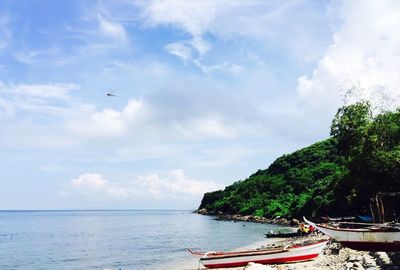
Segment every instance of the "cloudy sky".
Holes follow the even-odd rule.
[[[347,1],[167,0],[74,1],[30,0],[22,1],[0,0],[0,209],[196,209],[204,192],[219,189],[268,166],[275,158],[328,137],[330,122],[342,100],[343,92],[352,87],[360,89],[355,96],[376,100],[381,96],[390,96],[391,107],[399,104],[400,68],[400,1]],[[110,90],[117,96],[106,96]]]

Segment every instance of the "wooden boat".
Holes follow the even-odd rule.
[[[260,249],[249,250],[237,251],[215,251],[201,252],[194,251],[190,249],[187,249],[191,254],[196,256],[199,257],[221,256],[226,255],[234,255],[247,254],[250,252],[255,253],[259,252],[272,251],[280,251],[285,248],[283,247],[270,247],[272,248]]]
[[[244,266],[251,262],[263,264],[272,264],[296,262],[311,260],[317,257],[329,240],[321,240],[316,242],[298,245],[294,245],[282,248],[276,248],[256,250],[235,251],[229,252],[195,252],[188,250],[194,255],[201,256],[200,261],[206,268],[216,268],[237,267]]]
[[[356,250],[371,251],[400,251],[400,224],[384,223],[386,224],[374,223],[341,222],[330,224],[316,224],[304,218],[305,222],[313,226],[323,233],[333,238],[345,246]]]
[[[265,233],[265,237],[268,238],[283,238],[296,237],[301,235],[300,232],[297,231],[293,232],[283,232],[277,231],[279,232],[271,232]]]

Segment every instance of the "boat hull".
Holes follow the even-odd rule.
[[[359,242],[344,241],[340,241],[340,243],[347,247],[355,250],[366,251],[379,251],[392,252],[396,252],[400,251],[400,242],[387,243],[383,242],[363,242],[359,241]]]
[[[298,232],[294,232],[290,233],[266,233],[265,236],[267,238],[285,238],[296,237],[302,235]]]
[[[253,254],[251,253],[247,254],[243,254],[236,256],[218,256],[207,258],[201,258],[200,260],[203,265],[208,268],[238,267],[247,265],[250,262],[258,263],[263,264],[272,264],[287,263],[304,261],[311,260],[317,257],[322,250],[324,248],[328,241],[324,240],[317,243],[312,244],[308,245],[289,248],[285,250],[281,250],[276,252],[270,252]]]
[[[400,251],[400,231],[371,230],[363,228],[359,229],[336,228],[321,224],[315,224],[305,219],[306,222],[315,227],[323,233],[333,238],[345,246],[356,250],[369,251],[384,251],[389,252],[396,251]]]

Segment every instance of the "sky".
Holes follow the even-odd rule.
[[[347,102],[364,98],[393,109],[399,105],[400,67],[400,1],[383,1],[222,0],[97,0],[40,0],[0,0],[0,209],[197,209],[204,193],[220,189],[267,167],[278,157],[329,137],[329,126],[338,108]],[[354,90],[344,98],[349,89]]]

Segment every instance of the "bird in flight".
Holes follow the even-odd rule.
[[[110,90],[106,95],[109,97],[116,97],[115,92],[114,90]]]

